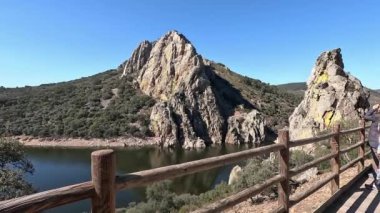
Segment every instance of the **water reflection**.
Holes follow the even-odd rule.
[[[90,167],[91,161],[90,154],[95,149],[74,149],[52,148],[31,148],[26,151],[29,158],[35,166],[35,174],[27,179],[40,191],[51,189],[90,180]],[[116,149],[117,169],[117,173],[121,174],[133,172],[195,160],[234,152],[249,148],[244,146],[221,146],[217,147],[209,147],[205,149],[188,151],[180,149],[174,150],[154,148],[155,147],[120,149]],[[227,181],[232,165],[223,167],[178,178],[173,180],[173,189],[178,193],[187,193],[198,194],[206,191],[223,181]],[[127,206],[129,202],[138,202],[145,199],[145,188],[134,188],[117,193],[117,206],[122,207]],[[48,212],[79,212],[88,211],[90,207],[90,201],[84,201],[49,210]]]

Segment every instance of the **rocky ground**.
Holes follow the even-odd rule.
[[[18,136],[16,137],[12,137],[19,141],[26,146],[37,147],[70,147],[75,148],[98,147],[115,147],[113,148],[120,147],[118,148],[127,147],[133,147],[152,146],[157,144],[157,138],[145,138],[145,139],[130,137],[123,137],[108,139],[95,139],[73,138],[61,138],[57,139],[51,138],[39,138],[27,136]]]
[[[326,201],[330,198],[331,194],[330,193],[330,185],[326,183],[326,185],[302,201],[291,208],[289,212],[296,213],[308,213],[314,211]],[[270,212],[276,209],[278,206],[277,200],[268,201],[258,204],[253,205],[250,200],[241,203],[237,205],[231,209],[224,212],[229,213],[246,213],[259,212],[261,213]],[[356,176],[357,172],[357,167],[355,166],[343,172],[340,176],[340,180],[341,186],[343,186]],[[296,193],[303,191],[307,189],[316,182],[324,178],[330,174],[327,173],[325,174],[319,175],[297,188]],[[368,160],[364,163],[369,166],[370,160]]]

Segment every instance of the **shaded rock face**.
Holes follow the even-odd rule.
[[[312,71],[311,77],[307,83],[308,87],[303,100],[290,117],[289,122],[290,139],[300,139],[315,136],[322,131],[327,129],[335,123],[344,121],[357,120],[362,117],[365,109],[369,107],[369,92],[364,88],[359,80],[344,71],[344,66],[340,48],[325,52],[319,56],[315,65]]]
[[[231,132],[229,138],[237,136],[235,132],[240,132],[246,134],[230,142],[235,143],[244,143],[261,142],[264,135],[263,127],[264,121],[259,117],[259,113],[242,98],[239,92],[218,77],[208,65],[210,62],[198,55],[192,44],[182,35],[175,31],[171,31],[157,41],[151,43],[144,40],[134,52],[131,58],[118,68],[123,71],[122,76],[132,76],[137,87],[146,94],[158,100],[151,113],[151,129],[156,136],[160,137],[160,143],[164,146],[180,146],[187,148],[203,147],[210,144],[221,143],[225,141],[227,132]],[[240,124],[229,119],[238,105],[243,105],[245,110],[255,110],[247,120]],[[232,104],[228,97],[234,97],[235,101]],[[254,130],[248,130],[249,127],[255,127]]]

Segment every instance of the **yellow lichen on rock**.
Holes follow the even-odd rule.
[[[325,113],[323,117],[324,123],[326,127],[329,127],[331,124],[334,114],[334,113],[333,111],[329,111]]]
[[[328,81],[329,77],[327,73],[326,72],[322,72],[321,75],[318,76],[316,80],[316,82],[317,84],[322,83],[324,83]]]
[[[343,118],[340,112],[339,111],[335,111],[334,115],[331,120],[330,125],[333,125],[337,123],[341,123],[343,122]]]

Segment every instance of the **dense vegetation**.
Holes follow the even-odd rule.
[[[8,199],[25,195],[34,192],[33,188],[29,183],[25,181],[25,174],[31,174],[34,172],[33,165],[26,159],[25,154],[23,147],[19,142],[12,140],[0,138],[0,201]]]
[[[287,125],[288,125],[288,119],[298,105],[302,101],[302,96],[297,95],[290,93],[285,90],[282,90],[275,86],[262,82],[259,80],[240,75],[232,71],[224,65],[219,63],[211,63],[212,69],[221,77],[226,80],[235,88],[241,92],[242,96],[258,109],[264,114],[267,122],[267,125],[275,129],[279,129]]]
[[[172,188],[171,181],[164,181],[148,187],[146,191],[146,201],[137,204],[132,202],[125,210],[127,213],[134,212],[189,212],[207,204],[223,198],[254,185],[259,184],[271,177],[275,176],[278,172],[278,159],[269,158],[265,159],[261,158],[256,158],[246,161],[243,165],[243,171],[236,182],[230,185],[223,182],[211,190],[198,195],[190,194],[185,194],[177,195]],[[290,168],[298,167],[314,160],[325,156],[331,153],[330,143],[326,140],[315,144],[314,152],[308,153],[302,150],[293,150],[290,154]],[[350,146],[358,142],[360,138],[358,133],[355,133],[341,136],[340,143],[342,148]],[[357,148],[341,156],[341,162],[342,166],[358,157]],[[276,186],[273,186],[261,193],[262,198],[267,198],[272,199],[277,197],[277,191]],[[331,168],[329,161],[324,161],[317,166],[319,173],[329,172]],[[342,122],[342,129],[351,129],[358,126],[358,121]],[[264,199],[251,199],[255,202],[259,202]],[[319,133],[324,134],[330,132],[330,130]],[[297,184],[291,186],[294,191]]]
[[[150,109],[154,102],[150,97],[142,94],[132,87],[132,79],[124,78],[121,79],[119,74],[115,69],[89,77],[69,82],[42,85],[37,87],[29,87],[6,89],[8,88],[0,88],[0,135],[30,135],[44,137],[58,137],[62,136],[71,137],[85,137],[89,138],[94,137],[98,138],[128,135],[141,136],[145,136],[149,135],[149,121]]]
[[[104,138],[131,135],[140,137],[149,136],[149,118],[151,107],[155,104],[154,100],[134,88],[132,78],[120,78],[120,73],[115,70],[110,70],[96,75],[72,81],[53,84],[46,84],[35,87],[11,88],[0,87],[0,135],[28,135],[42,137],[63,137]],[[241,92],[242,96],[263,112],[270,127],[279,128],[287,124],[288,118],[301,99],[297,96],[281,91],[277,87],[266,84],[260,81],[239,75],[219,64],[212,63],[213,68],[221,77],[230,82],[232,86]]]

